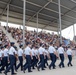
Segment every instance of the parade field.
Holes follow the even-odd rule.
[[[24,74],[22,70],[22,72],[19,70],[18,69],[17,75],[76,75],[76,58],[73,58],[73,62],[72,60],[73,66],[72,67],[68,67],[67,64],[68,60],[66,58],[65,61],[65,68],[60,68],[57,66],[56,69],[53,69],[49,70],[49,68],[47,68],[43,71],[37,71],[37,69],[33,70],[33,72],[29,73],[26,71]],[[57,60],[56,65],[58,65],[58,64],[60,61],[61,60]],[[3,73],[0,75],[5,75]],[[8,75],[11,75],[9,72]],[[50,61],[49,62],[50,64]]]

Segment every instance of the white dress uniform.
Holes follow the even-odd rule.
[[[39,54],[42,55],[44,53],[45,49],[41,47],[38,49]]]
[[[69,68],[69,64],[71,66],[73,66],[71,62],[72,62],[72,56],[73,52],[69,47],[67,51],[68,59],[69,61],[67,65],[68,65]]]
[[[14,57],[15,51],[15,49],[12,45],[9,50],[9,57],[10,63],[9,67],[5,70],[5,74],[7,74],[7,73],[11,68],[11,74],[14,74],[14,67],[13,67],[15,64],[15,55]]]
[[[1,71],[5,66],[7,70],[8,66],[8,49],[6,47],[3,51],[2,49],[3,59],[2,57],[3,63],[2,61],[3,65],[1,68]]]
[[[28,72],[31,72],[31,59],[30,52],[31,54],[31,49],[28,45],[25,49],[24,53],[26,57],[26,62],[23,69],[25,74],[25,71],[28,67]]]
[[[15,47],[11,47],[9,50],[9,55],[14,55],[15,51],[16,52],[14,48]]]
[[[35,56],[35,50],[33,49],[31,50],[32,56]]]
[[[4,55],[4,50],[1,50],[2,55]]]
[[[41,46],[38,50],[40,56],[40,60],[38,68],[38,72],[41,67],[43,71],[44,69],[44,53],[45,49],[42,47]]]
[[[48,50],[49,53],[54,53],[56,51],[54,47],[52,46],[50,46]]]
[[[26,55],[30,55],[31,49],[30,47],[26,47],[24,53]]]
[[[54,70],[55,68],[55,58],[56,60],[54,52],[56,52],[55,48],[52,46],[50,46],[48,50],[48,51],[50,54],[51,61],[52,61],[49,66],[49,68],[50,70],[52,66]]]
[[[67,55],[72,55],[72,53],[73,53],[71,49],[68,49],[67,51]]]
[[[4,57],[8,57],[8,49],[6,47],[4,50]]]
[[[65,67],[64,64],[64,48],[63,47],[59,47],[58,50],[58,51],[60,58],[61,61],[59,65],[60,69],[61,67]]]
[[[22,56],[23,54],[23,50],[20,48],[18,51],[18,56]]]
[[[38,56],[38,50],[36,48],[35,53],[35,55]]]
[[[45,55],[48,55],[49,54],[48,50],[45,49]]]
[[[63,47],[59,47],[58,50],[59,55],[60,54],[64,54],[64,48]]]
[[[21,65],[21,72],[23,69],[23,50],[20,48],[18,51],[18,53],[19,63],[16,68],[17,70]]]

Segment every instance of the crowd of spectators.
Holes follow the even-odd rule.
[[[6,33],[5,35],[2,29],[1,30],[1,25],[0,27],[0,47],[3,46],[8,45],[9,46],[10,45],[10,41],[8,37],[7,38]]]
[[[59,48],[58,47],[60,43],[59,39],[60,41],[59,37],[60,38],[57,34],[54,34],[54,31],[52,34],[43,32],[44,31],[38,32],[38,35],[37,33],[34,29],[34,31],[28,31],[26,28],[25,33],[25,43],[29,41],[30,42],[34,45],[39,45],[41,43],[45,43],[43,44],[49,45],[50,41],[51,42],[54,44],[55,48]],[[18,28],[8,27],[8,32],[12,34],[10,35],[15,39],[16,39],[18,44],[21,45],[19,44],[23,44],[23,30]],[[62,43],[65,48],[67,47],[65,44],[64,40],[68,40],[66,38],[62,37]],[[73,48],[75,45],[76,44],[72,41],[70,41],[70,44]],[[5,25],[4,28],[6,29]],[[7,38],[7,37],[6,36],[6,38]]]

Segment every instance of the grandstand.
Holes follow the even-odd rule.
[[[40,28],[57,31],[58,26],[58,22],[59,18],[58,19],[59,15],[58,17],[59,13],[58,6],[58,0],[26,0],[26,25],[30,26],[31,25],[32,27],[36,27],[37,23],[36,25],[36,16],[38,12],[38,20],[39,18],[38,24],[39,22],[38,27]],[[23,12],[23,1],[21,0],[0,0],[0,13],[2,17],[1,18],[2,21],[6,21],[7,12],[6,12],[8,4],[9,6],[9,22],[14,23],[21,24],[22,26],[23,22],[22,24],[23,20],[22,22],[23,18],[23,14],[22,16]],[[66,0],[68,1],[64,0],[61,0],[61,8],[62,24],[62,29],[63,29],[75,23],[76,23],[75,20],[76,19],[75,12],[76,12],[75,9],[75,1],[71,0]],[[47,25],[49,26],[46,26]]]
[[[60,41],[62,44],[62,40],[61,35],[62,37],[61,30],[62,30],[76,23],[75,20],[76,22],[76,18],[75,14],[76,12],[75,8],[76,2],[73,0],[23,0],[25,1],[21,0],[0,0],[0,13],[1,15],[0,20],[2,21],[6,21],[7,19],[7,25],[8,27],[8,22],[18,24],[23,25],[24,29],[23,30],[24,33],[25,27],[26,26],[36,27],[38,32],[38,28],[44,29],[51,30],[58,32],[60,32]],[[23,3],[24,1],[25,5]],[[25,18],[26,20],[26,21],[24,20]],[[26,17],[25,15],[26,13]]]
[[[0,46],[1,44],[5,45],[6,44],[11,45],[9,44],[11,41],[15,42],[15,43],[17,47],[21,44],[26,44],[24,43],[28,41],[32,41],[32,42],[37,44],[38,46],[38,43],[42,42],[43,43],[49,44],[49,41],[53,43],[57,49],[57,47],[58,47],[61,42],[64,46],[66,49],[66,45],[65,42],[68,41],[69,41],[68,43],[73,47],[75,47],[76,46],[74,41],[70,41],[63,37],[62,38],[62,34],[61,31],[66,28],[72,25],[73,25],[74,36],[75,36],[75,32],[74,25],[76,22],[76,0],[0,0],[0,21],[8,22],[7,23],[7,25],[3,27],[3,26],[0,25]],[[74,73],[76,73],[75,71],[74,71],[76,67],[74,67],[71,69],[65,68],[67,69],[64,70],[60,69],[52,71],[52,74],[55,75],[59,72],[59,75],[63,75],[64,74],[66,75],[66,74],[67,70],[68,72],[67,74],[72,75],[72,72],[71,71],[73,68],[73,74]],[[51,34],[42,32],[38,32],[38,28],[49,30],[55,31],[58,32],[58,35],[54,34]],[[8,26],[8,23],[12,23],[16,24],[23,25],[23,31],[22,29],[14,28]],[[29,31],[25,29],[25,26],[33,27],[37,28],[37,31]],[[44,72],[35,72],[35,74],[37,73],[37,75],[44,73]],[[48,74],[49,75],[50,73],[46,70],[44,75]],[[20,71],[18,74],[22,74],[23,75]],[[73,60],[75,66],[75,60]],[[67,61],[66,59],[65,64]],[[58,60],[57,65],[59,62]],[[62,72],[63,72],[65,73],[62,74]],[[28,74],[26,75],[31,75],[29,74]],[[33,72],[32,75],[34,74]]]

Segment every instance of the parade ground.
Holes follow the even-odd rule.
[[[29,73],[28,73],[27,69],[25,73],[24,74],[22,70],[22,72],[19,70],[18,69],[17,75],[76,75],[76,58],[73,58],[72,64],[74,65],[72,67],[68,67],[67,65],[68,59],[65,59],[65,68],[59,68],[58,65],[60,61],[61,60],[57,60],[56,64],[56,66],[57,64],[56,69],[53,69],[49,70],[48,66],[43,72],[42,70],[38,71],[36,70],[38,69],[33,70],[33,72]],[[3,73],[0,75],[5,75]],[[11,75],[9,72],[8,75]],[[51,62],[49,61],[48,61],[49,63]]]

